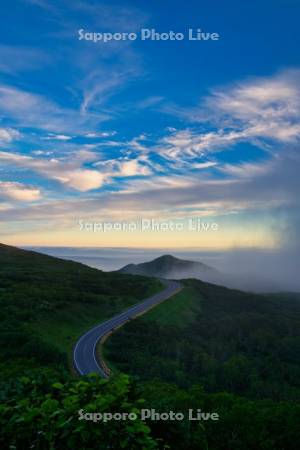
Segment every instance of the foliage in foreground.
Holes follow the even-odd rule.
[[[139,450],[163,449],[186,450],[298,450],[300,439],[300,406],[286,402],[275,403],[269,400],[253,401],[227,393],[206,394],[199,384],[188,389],[181,389],[175,385],[157,381],[144,383],[137,382],[124,375],[119,375],[108,381],[103,380],[96,376],[81,379],[59,378],[46,369],[39,374],[24,376],[2,387],[0,414],[0,448],[24,450],[33,449],[43,450],[78,449],[122,449]],[[137,420],[113,420],[106,423],[80,420],[78,411],[83,409],[87,413],[136,413]],[[167,421],[141,420],[139,411],[143,408],[153,408],[158,412],[183,412],[185,417],[182,421]],[[218,421],[188,421],[188,411],[191,407],[195,411],[200,408],[203,412],[217,412],[220,417]]]
[[[138,413],[140,406],[140,401],[133,395],[132,388],[126,375],[120,376],[115,380],[107,382],[94,375],[93,379],[72,380],[61,382],[49,380],[49,373],[45,373],[35,377],[29,376],[23,376],[4,391],[0,409],[0,427],[2,431],[0,437],[1,448],[20,449],[83,449],[99,449],[124,448],[141,450],[142,448],[153,449],[158,447],[150,434],[150,429],[141,419],[120,421],[98,422],[80,420],[78,411],[83,409],[85,413],[101,413],[105,412]]]

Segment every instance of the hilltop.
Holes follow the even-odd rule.
[[[147,276],[165,278],[173,279],[196,278],[200,278],[206,281],[211,281],[218,278],[220,274],[216,269],[200,262],[179,259],[171,255],[163,255],[149,262],[137,264],[129,264],[119,270],[119,272],[143,275]]]

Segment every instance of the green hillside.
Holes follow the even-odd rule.
[[[105,273],[99,270],[90,268],[81,264],[52,257],[29,251],[23,250],[0,244],[0,277],[1,331],[0,336],[2,344],[0,348],[2,376],[10,375],[21,368],[34,367],[41,365],[61,364],[65,366],[71,362],[71,351],[75,341],[81,334],[94,324],[98,323],[131,305],[145,298],[161,288],[160,284],[157,280],[141,277],[115,273]]]
[[[104,346],[107,357],[122,371],[137,376],[144,380],[158,379],[176,384],[181,387],[188,387],[200,382],[208,392],[226,391],[252,398],[269,398],[273,400],[300,401],[300,295],[270,295],[266,296],[250,294],[213,285],[194,280],[185,281],[185,288],[175,297],[163,303],[143,317],[126,325],[110,337]]]

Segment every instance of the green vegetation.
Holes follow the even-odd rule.
[[[161,288],[160,282],[151,278],[114,273],[108,274],[79,264],[0,245],[1,358],[0,395],[0,448],[21,450],[113,449],[144,450],[298,450],[300,441],[299,369],[300,343],[300,295],[281,295],[263,296],[247,294],[189,279],[180,293],[115,332],[103,347],[116,370],[109,382],[96,376],[78,378],[70,369],[67,358],[76,338],[94,323],[112,315]],[[87,413],[136,413],[138,419],[103,422],[79,420],[80,409]],[[159,412],[184,412],[185,418],[181,421],[143,421],[140,416],[140,408],[153,408]],[[219,413],[220,421],[189,421],[187,411],[191,409]]]
[[[151,310],[145,315],[147,321],[153,321],[162,326],[172,325],[181,326],[185,326],[194,322],[198,313],[201,311],[201,305],[199,301],[195,301],[194,288],[187,286],[172,298],[172,301],[167,301]]]
[[[179,422],[153,422],[149,424],[153,437],[169,444],[171,449],[178,450],[299,450],[300,434],[299,424],[300,416],[300,405],[287,402],[275,402],[268,400],[250,400],[227,392],[215,393],[206,393],[199,384],[188,388],[180,388],[173,384],[163,382],[156,380],[147,382],[139,382],[138,394],[143,396],[146,406],[163,411],[184,411],[187,418],[187,411],[190,407],[194,410],[200,409],[206,412],[217,412],[220,417],[219,421],[193,422],[186,420]]]
[[[228,289],[194,280],[186,280],[184,289],[175,297],[163,303],[147,314],[116,331],[106,342],[104,348],[107,360],[112,361],[115,368],[132,375],[138,380],[140,393],[153,408],[164,410],[183,410],[187,408],[200,408],[204,411],[217,411],[222,419],[217,423],[208,422],[204,424],[204,435],[195,430],[190,431],[191,423],[155,425],[151,427],[153,435],[171,442],[177,442],[175,449],[209,448],[214,450],[267,449],[299,449],[300,437],[300,295],[256,295]]]
[[[121,421],[96,422],[89,420],[79,420],[79,411],[83,410],[82,415],[88,413],[138,413],[142,403],[135,393],[127,377],[123,375],[109,382],[103,380],[96,376],[79,380],[57,381],[50,372],[44,371],[36,377],[24,376],[6,388],[2,394],[0,410],[0,423],[1,431],[0,440],[1,448],[18,449],[24,450],[35,449],[55,450],[60,449],[117,449],[126,448],[134,450],[158,448],[155,440],[151,437],[149,426],[138,417],[137,420]]]
[[[207,392],[216,392],[225,391],[251,398],[266,398],[276,400],[300,401],[300,297],[265,296],[250,294],[232,290],[194,280],[185,281],[186,288],[173,299],[168,300],[143,317],[124,326],[111,336],[105,344],[105,354],[120,370],[133,375],[138,375],[143,381],[158,378],[166,382],[176,383],[179,387],[189,387],[196,383],[201,383]]]
[[[160,282],[144,277],[113,273],[105,273],[77,263],[1,245],[0,250],[0,279],[1,329],[0,335],[2,344],[0,348],[2,378],[6,372],[8,377],[19,371],[22,366],[33,367],[57,364],[67,367],[67,357],[70,363],[71,350],[76,339],[91,326],[121,311],[162,288]]]

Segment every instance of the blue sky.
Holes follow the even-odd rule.
[[[2,240],[13,244],[142,246],[146,236],[127,235],[89,236],[78,231],[78,220],[130,220],[143,216],[162,220],[192,217],[206,217],[221,224],[218,237],[164,235],[151,237],[148,245],[187,246],[225,248],[249,246],[271,247],[280,245],[298,220],[300,109],[300,81],[299,29],[300,5],[299,0],[187,2],[177,1],[130,2],[17,0],[3,2],[0,22],[0,207]],[[152,28],[159,32],[177,31],[186,34],[189,29],[220,33],[219,41],[140,41],[93,42],[78,39],[78,30],[103,33],[139,33],[142,28]]]

